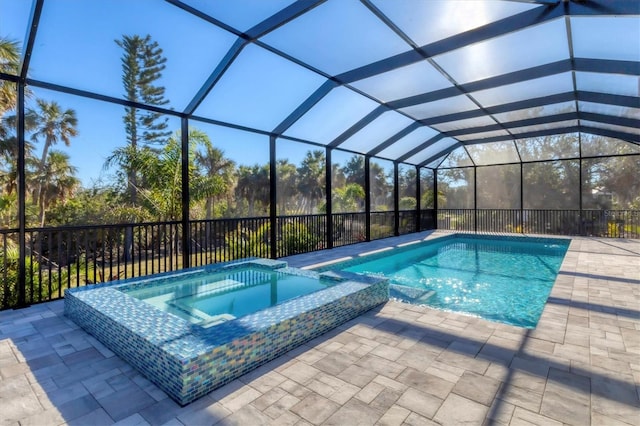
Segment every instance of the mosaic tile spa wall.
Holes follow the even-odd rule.
[[[69,290],[65,293],[65,314],[104,344],[140,371],[181,405],[185,405],[286,352],[340,325],[388,300],[388,281],[345,273],[325,272],[321,278],[341,281],[332,287],[290,300],[268,309],[207,328],[199,326],[155,308],[116,289],[123,282]],[[287,265],[283,262],[258,260],[252,265],[259,268],[280,268]],[[309,276],[310,271],[299,271],[301,275]],[[230,265],[214,265],[216,270]],[[296,273],[293,268],[285,268],[289,273]],[[133,280],[125,280],[129,285]]]

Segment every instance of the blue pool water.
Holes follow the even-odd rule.
[[[554,239],[502,238],[467,236],[454,236],[417,244],[342,263],[331,268],[353,272],[387,277],[393,285],[391,296],[415,303],[424,304],[441,309],[471,314],[484,318],[531,329],[536,326],[556,277],[569,244],[569,240]]]
[[[336,282],[287,273],[282,270],[266,270],[251,268],[241,268],[220,272],[212,272],[200,271],[188,274],[180,274],[166,278],[150,280],[143,286],[138,285],[121,287],[119,290],[131,296],[148,303],[163,311],[171,313],[191,322],[205,326],[209,326],[257,312],[296,297],[327,288]]]

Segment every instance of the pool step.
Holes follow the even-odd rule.
[[[436,293],[435,290],[429,290],[431,291],[426,291],[423,295],[415,299],[414,298],[414,302],[423,303],[428,303],[428,300]]]
[[[436,294],[436,290],[427,290],[410,287],[406,286],[396,285],[391,284],[389,287],[390,293],[390,297],[411,303],[424,304],[428,304],[429,299]]]

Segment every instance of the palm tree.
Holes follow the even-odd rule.
[[[20,58],[20,51],[19,42],[0,37],[0,73],[17,75]],[[0,80],[0,118],[8,111],[14,109],[17,101],[17,91],[14,83],[4,80]],[[0,137],[2,137],[1,132]]]
[[[277,181],[277,201],[279,214],[283,215],[290,214],[297,210],[295,202],[299,192],[297,171],[296,166],[287,159],[279,159],[276,161]]]
[[[182,157],[180,132],[176,132],[167,142],[161,150],[148,146],[136,148],[130,145],[115,149],[105,162],[105,169],[116,165],[125,171],[134,170],[138,171],[140,185],[135,187],[140,199],[140,204],[154,216],[161,220],[180,220],[182,213]],[[190,147],[188,163],[190,187],[190,199],[193,204],[204,199],[218,197],[225,194],[230,184],[234,163],[224,157],[223,152],[213,147],[206,133],[194,129],[189,132]],[[204,173],[196,167],[198,163],[203,166]],[[128,186],[134,183],[128,180]]]
[[[370,166],[370,181],[371,203],[371,211],[382,211],[389,210],[390,195],[392,190],[393,190],[392,177],[387,175],[383,167],[379,164],[377,162],[371,161]]]
[[[237,185],[235,191],[237,199],[247,199],[248,209],[248,216],[255,216],[256,203],[262,203],[262,214],[266,213],[266,207],[268,206],[270,197],[269,172],[269,164],[262,165],[256,164],[252,166],[240,166],[237,171]]]
[[[11,133],[10,129],[15,127],[11,122],[4,117],[7,112],[15,108],[17,100],[17,92],[15,84],[6,80],[0,80],[0,183],[2,190],[0,204],[0,215],[5,216],[7,212],[9,216],[15,216],[15,196],[12,194],[16,187],[17,179],[17,156],[18,144],[15,137],[10,137]],[[7,74],[11,74],[16,75],[18,71],[18,66],[20,58],[18,42],[0,37],[0,72]]]
[[[37,179],[41,182],[41,190],[39,194],[38,202],[40,214],[39,217],[40,226],[44,227],[46,211],[49,207],[64,201],[74,194],[77,189],[80,185],[80,180],[73,176],[78,170],[70,164],[68,154],[57,150],[53,150],[48,153],[45,165]]]
[[[223,196],[230,196],[234,181],[235,162],[225,157],[223,151],[213,146],[207,136],[203,134],[205,138],[201,141],[204,151],[196,150],[195,157],[195,162],[201,169],[201,174],[204,186],[209,187],[206,198],[206,219],[211,219],[213,216],[213,205],[215,201]],[[192,132],[190,132],[190,141],[192,137]]]
[[[346,165],[341,169],[344,175],[347,183],[355,183],[360,185],[364,185],[365,175],[365,163],[364,156],[360,155],[353,155],[348,161]]]
[[[309,213],[314,213],[318,204],[324,196],[325,192],[325,153],[321,150],[315,150],[307,152],[299,168],[297,169],[299,177],[299,190],[305,200],[309,199]]]
[[[35,130],[31,137],[32,141],[37,142],[40,138],[44,138],[44,143],[41,157],[38,169],[38,173],[42,176],[44,175],[49,149],[61,140],[66,146],[70,146],[71,138],[78,135],[77,124],[78,123],[75,110],[71,109],[62,110],[61,106],[55,101],[50,102],[40,99],[36,100],[38,106]],[[33,200],[34,204],[39,203],[43,186],[46,182],[41,180],[36,189]],[[42,217],[44,212],[40,212]]]
[[[0,140],[0,185],[4,191],[10,194],[16,190],[17,186],[17,169],[18,143],[14,135]],[[34,148],[32,144],[25,141],[25,154],[27,166],[33,166],[35,162],[32,154]]]

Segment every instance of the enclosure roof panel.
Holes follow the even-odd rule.
[[[410,47],[397,35],[366,8],[363,4],[356,0],[329,0],[286,25],[280,27],[263,37],[262,41],[331,75],[335,75],[408,50]]]
[[[271,130],[305,99],[324,83],[324,79],[319,75],[297,64],[258,46],[251,44],[242,50],[238,57],[230,66],[228,72],[224,73],[219,80],[195,111],[196,115],[264,130]]]
[[[486,143],[494,149],[515,149],[514,141],[570,135],[614,138],[637,146],[640,142],[640,2],[625,0],[260,0],[216,1],[194,0],[26,0],[18,1],[0,0],[0,41],[9,40],[20,48],[20,67],[0,63],[0,82],[24,82],[26,86],[111,102],[124,107],[145,109],[180,118],[195,118],[212,124],[374,156],[415,165],[449,167],[460,156],[473,164],[465,147]],[[164,88],[165,102],[154,103],[153,97],[133,96],[123,88],[123,47],[117,43],[127,37],[148,35],[166,59],[156,84]],[[543,158],[563,158],[572,149],[548,149]],[[483,156],[482,162],[503,160],[507,154]]]
[[[233,34],[221,28],[210,24],[168,3],[149,0],[132,1],[124,0],[97,0],[88,2],[81,0],[62,1],[44,1],[35,39],[28,75],[33,79],[125,99],[128,97],[122,83],[122,59],[125,48],[118,45],[125,37],[144,39],[147,35],[157,43],[167,60],[157,83],[165,88],[166,107],[170,109],[181,109],[185,107],[210,73],[223,58],[236,39]],[[147,19],[149,7],[154,9],[154,19]]]
[[[290,5],[295,0],[244,0],[222,1],[200,0],[181,0],[186,4],[205,13],[213,18],[244,32]]]
[[[418,45],[423,46],[488,24],[537,7],[536,3],[497,2],[490,0],[432,0],[428,1],[418,0],[373,0],[372,3],[378,8]],[[423,23],[429,21],[429,26]],[[437,16],[441,19],[433,19]]]

